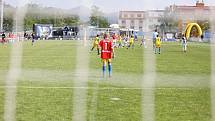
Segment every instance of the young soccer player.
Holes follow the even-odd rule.
[[[99,35],[97,35],[94,40],[93,45],[93,47],[91,49],[92,52],[94,48],[97,48],[97,54],[99,55],[100,54],[99,49],[99,44],[98,46],[99,42],[99,39],[100,41]]]
[[[31,34],[32,38],[32,46],[34,46],[35,40],[35,36],[34,32]]]
[[[121,35],[118,35],[118,48],[122,47],[122,39]]]
[[[153,50],[157,49],[156,48],[156,38],[158,34],[157,29],[153,32]]]
[[[138,36],[137,38],[138,33],[136,31],[134,34],[134,41],[138,41]]]
[[[155,54],[157,54],[157,50],[160,55],[161,52],[161,48],[160,50],[161,44],[161,37],[160,39],[159,35],[157,35],[155,43],[156,48],[155,49]]]
[[[109,40],[111,39],[109,39],[107,34],[104,34],[104,39],[99,42],[99,46],[101,47],[101,57],[103,64],[102,68],[103,72],[103,77],[106,77],[106,66],[108,62],[108,69],[109,77],[111,77],[112,73],[112,69],[111,60],[113,53],[113,48],[112,41]]]
[[[187,41],[185,35],[183,33],[182,40],[182,48],[183,52],[186,52],[187,50]]]
[[[124,35],[123,40],[123,47],[127,47],[128,45],[128,39],[127,35]]]
[[[6,39],[6,36],[4,32],[3,32],[1,36],[2,36],[2,43],[5,44],[6,42],[5,37]]]
[[[143,34],[143,36],[142,37],[140,46],[144,45],[144,48],[147,48],[146,45],[145,39]]]
[[[129,40],[129,44],[127,48],[127,49],[131,47],[132,47],[133,50],[134,48],[134,37],[132,35]]]

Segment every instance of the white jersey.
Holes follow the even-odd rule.
[[[158,34],[158,32],[154,32],[153,35],[153,39],[157,39],[156,38]]]
[[[185,45],[187,44],[187,41],[185,37],[183,37],[182,40],[182,44]]]
[[[185,53],[187,49],[187,41],[185,37],[183,37],[182,40],[182,48]]]

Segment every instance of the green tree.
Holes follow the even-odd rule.
[[[79,24],[79,17],[77,16],[68,16],[58,17],[50,16],[46,15],[46,16],[38,14],[29,13],[25,16],[24,21],[24,26],[25,30],[32,30],[32,25],[36,23],[41,24],[53,24],[53,26],[58,27],[69,26],[73,26]]]
[[[92,6],[92,13],[90,17],[90,25],[99,27],[100,28],[105,28],[109,27],[109,23],[107,19],[103,16],[101,15],[103,15],[102,11],[99,10],[99,7],[95,6]]]
[[[8,17],[6,17],[2,20],[4,21],[3,26],[4,30],[7,31],[12,31],[13,27],[13,19]]]
[[[203,20],[205,21],[197,21],[197,22],[200,26],[202,30],[202,31],[206,31],[210,29],[210,22],[207,20]]]
[[[178,25],[178,24],[174,11],[170,11],[167,7],[164,12],[163,16],[160,16],[159,20],[161,24],[157,27],[159,27],[161,32],[163,33],[161,34],[165,34],[167,32],[177,32],[178,28],[177,29]]]
[[[36,4],[29,4],[28,7],[28,11],[25,16],[24,21],[24,29],[25,31],[32,30],[33,24],[37,23],[38,24],[53,24],[55,28],[56,27],[62,27],[67,25],[70,26],[76,26],[78,25],[80,20],[78,16],[76,15],[69,14],[63,13],[63,10],[55,14],[55,12],[54,13],[48,12],[47,11],[57,11],[60,9],[54,8],[49,9],[51,8],[42,7]],[[15,12],[15,8],[11,6],[7,5],[6,5],[4,13],[4,24],[3,26],[5,31],[12,31],[14,22],[13,17]]]

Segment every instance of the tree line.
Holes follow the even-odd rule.
[[[33,24],[51,24],[55,27],[72,26],[78,26],[81,24],[82,24],[78,15],[75,15],[66,11],[65,10],[51,7],[42,7],[36,4],[27,4],[28,10],[24,18],[24,30],[27,31],[32,30]],[[109,24],[106,18],[101,15],[104,14],[100,11],[98,7],[94,6],[93,6],[91,10],[92,10],[92,13],[89,19],[91,19],[85,24],[93,25],[91,26],[96,26],[104,28],[109,26]],[[5,5],[4,17],[3,22],[4,20],[3,25],[4,31],[13,31],[14,28],[13,27],[15,24],[15,13],[16,9],[13,7],[9,5]]]

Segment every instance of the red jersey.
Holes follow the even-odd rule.
[[[117,37],[118,36],[114,35],[112,36],[113,40],[117,39]]]
[[[104,59],[111,59],[112,57],[112,48],[113,50],[112,45],[112,41],[108,40],[101,40],[99,43],[100,48],[101,46],[101,58]]]

